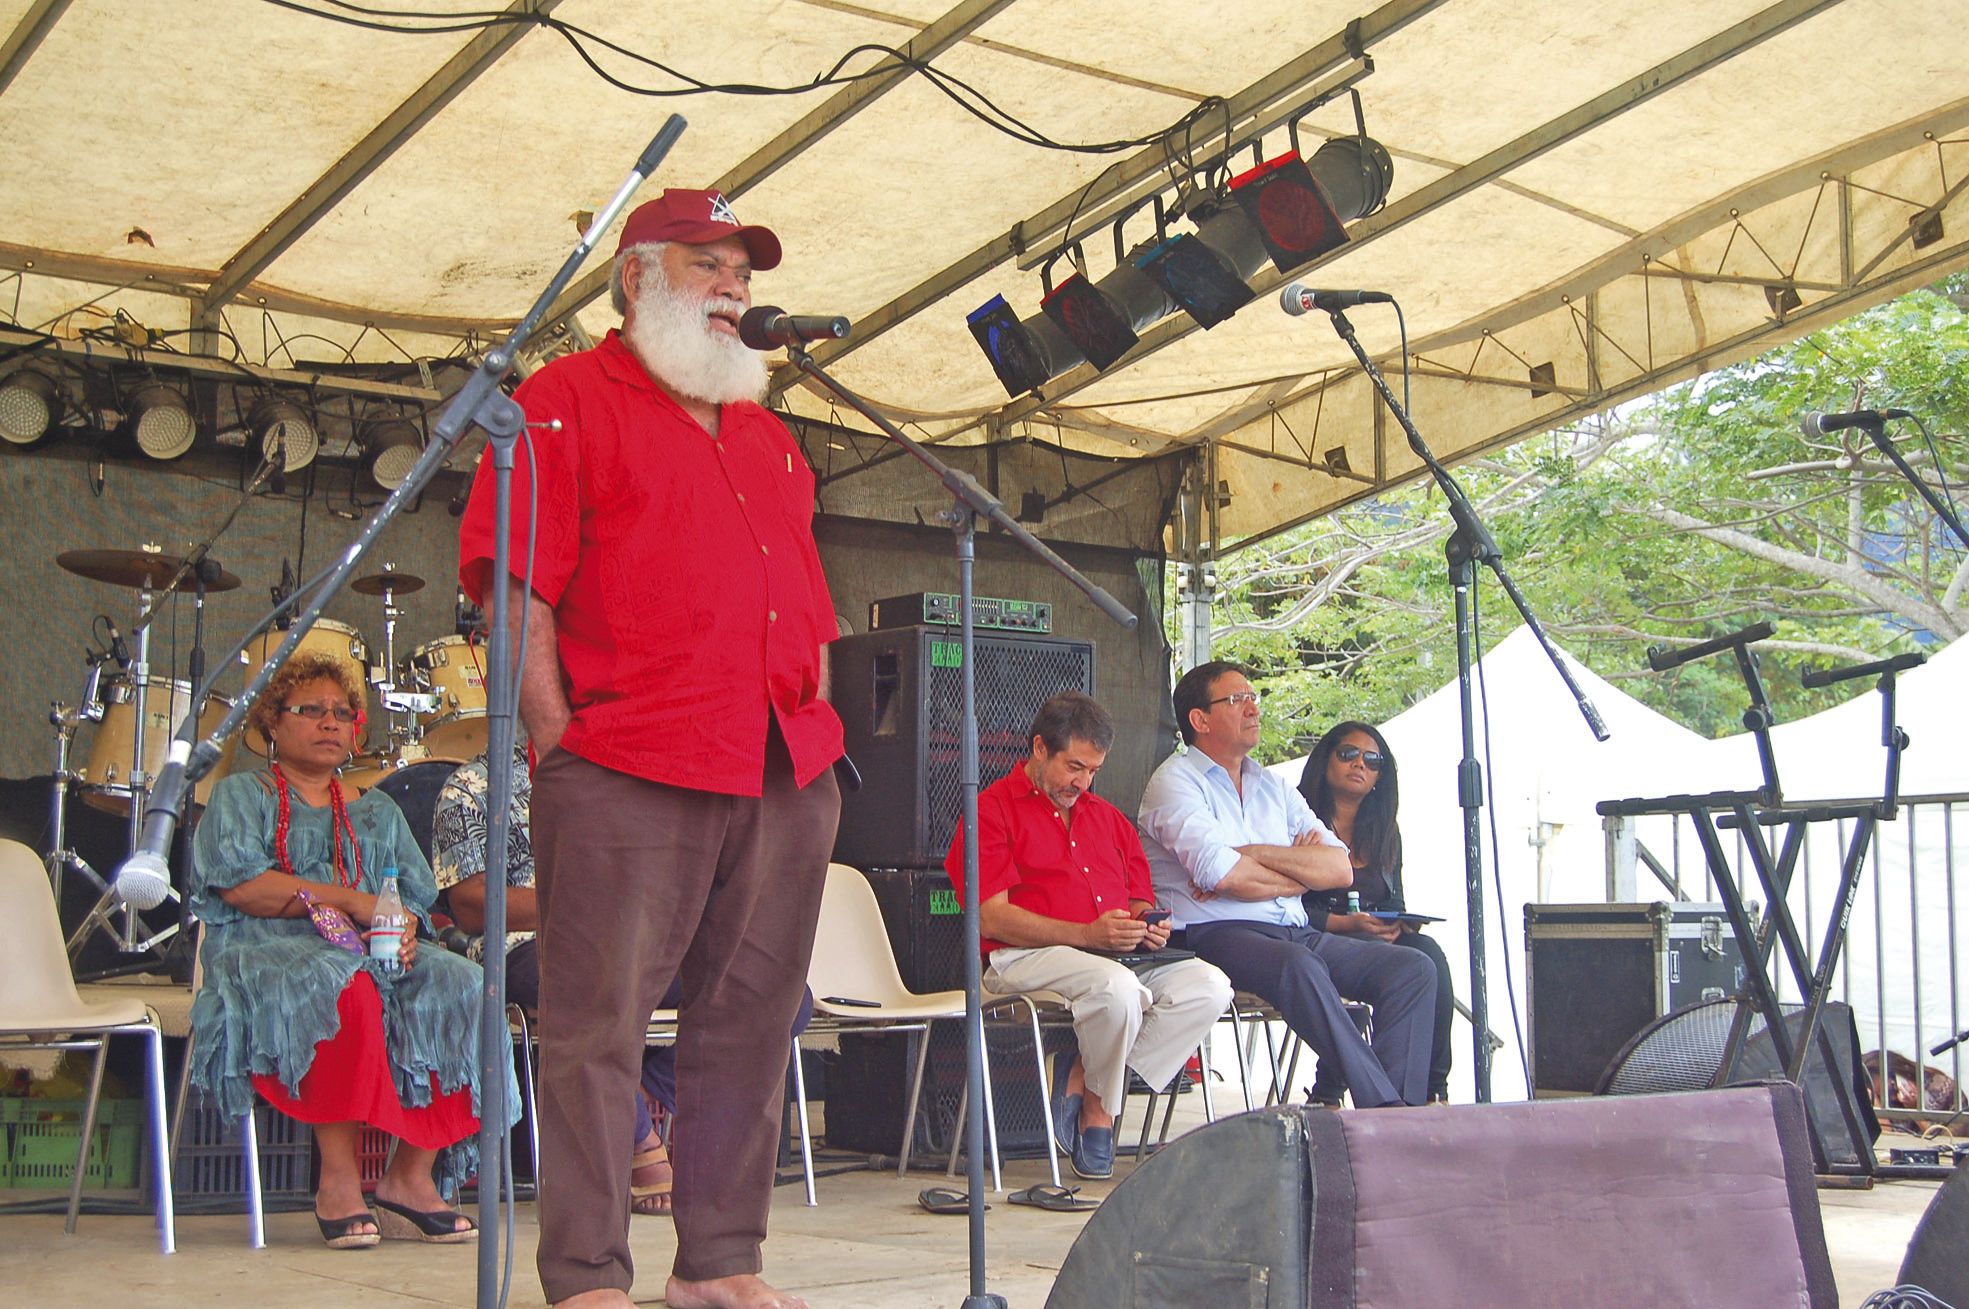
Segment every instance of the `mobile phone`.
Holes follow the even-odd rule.
[[[857,998],[838,996],[821,997],[824,1003],[850,1007],[867,1008],[880,1008],[881,1004],[877,1001]]]
[[[1172,911],[1166,908],[1150,908],[1144,910],[1140,915],[1140,921],[1148,925],[1153,925],[1166,921],[1171,917]]]

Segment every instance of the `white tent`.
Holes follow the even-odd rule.
[[[1525,1093],[1506,971],[1521,1018],[1524,1004],[1524,905],[1603,901],[1607,894],[1603,825],[1593,806],[1602,799],[1754,787],[1756,754],[1747,733],[1712,742],[1656,713],[1568,658],[1572,670],[1608,722],[1610,741],[1595,742],[1529,631],[1520,627],[1481,661],[1491,706],[1484,823],[1485,915],[1491,1027],[1507,1042],[1493,1059],[1493,1094],[1508,1099]],[[1920,933],[1926,1044],[1949,1034],[1947,915],[1955,904],[1957,940],[1969,943],[1969,885],[1951,898],[1943,876],[1946,837],[1938,808],[1926,806],[1881,829],[1851,928],[1848,982],[1835,995],[1854,1001],[1864,1045],[1884,1026],[1890,1047],[1911,1053],[1915,1045],[1910,929]],[[1453,680],[1381,727],[1400,766],[1405,888],[1410,908],[1449,920],[1431,929],[1449,957],[1459,996],[1468,997],[1468,928],[1456,767],[1461,752],[1457,686]],[[1772,733],[1786,799],[1877,796],[1881,779],[1878,696],[1867,694]],[[1903,795],[1969,792],[1969,765],[1956,749],[1955,733],[1969,718],[1969,642],[1959,642],[1899,681],[1899,717],[1917,743],[1906,755]],[[1837,857],[1825,832],[1808,843],[1812,908],[1806,910],[1802,873],[1792,905],[1816,950],[1836,878]],[[1705,899],[1701,857],[1685,827],[1679,846],[1680,875],[1691,896]],[[1647,819],[1640,837],[1666,863],[1676,863],[1675,842],[1667,819]],[[1469,1096],[1469,1028],[1459,1020],[1452,1091]],[[1969,824],[1957,824],[1955,861],[1969,877]],[[1635,896],[1642,901],[1672,897],[1643,870]],[[1502,913],[1492,873],[1490,830],[1495,823],[1502,874]],[[1911,838],[1921,879],[1918,917],[1908,871]],[[1296,785],[1304,760],[1275,764],[1272,769]],[[1884,966],[1874,960],[1875,921],[1882,923]],[[1958,1012],[1969,1015],[1969,987],[1959,982]],[[1479,700],[1478,751],[1485,750]]]

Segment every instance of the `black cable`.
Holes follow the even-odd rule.
[[[1497,908],[1499,940],[1503,947],[1501,964],[1519,1059],[1528,1096],[1533,1090],[1528,1055],[1519,1013],[1508,932],[1501,864],[1501,846],[1496,825],[1495,776],[1486,676],[1483,670],[1479,594],[1473,566],[1470,594],[1473,648],[1477,651],[1476,665],[1484,744],[1484,774],[1491,779],[1484,805],[1491,841],[1492,879]],[[1489,1034],[1484,1033],[1481,1038],[1488,1044]]]
[[[517,25],[540,27],[560,36],[597,77],[617,90],[656,99],[708,94],[752,96],[792,96],[894,74],[898,66],[920,75],[960,108],[994,130],[1035,147],[1073,153],[1118,153],[1186,136],[1190,128],[1219,102],[1216,97],[1207,98],[1167,127],[1149,135],[1096,142],[1072,143],[1055,140],[1001,107],[968,82],[896,47],[867,42],[847,50],[827,71],[804,83],[775,86],[746,83],[709,83],[553,15],[480,11],[423,23],[384,22],[379,19],[431,19],[430,15],[368,7],[341,0],[262,0],[266,3],[303,15],[371,31],[405,35],[454,34]],[[595,46],[652,69],[683,84],[672,88],[642,86],[622,79],[604,68],[587,46]],[[847,63],[864,53],[876,53],[895,61],[852,74],[841,71]],[[337,12],[316,8],[316,4],[332,6]]]
[[[1926,448],[1934,467],[1936,480],[1939,486],[1939,495],[1959,521],[1962,517],[1947,478],[1947,472],[1934,435],[1919,415],[1910,413],[1910,417],[1922,434]],[[1952,532],[1944,531],[1939,534],[1944,541],[1952,542],[1956,553],[1961,554],[1966,547],[1960,542],[1954,540]]]

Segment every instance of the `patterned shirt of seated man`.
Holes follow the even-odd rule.
[[[487,757],[483,754],[458,768],[441,787],[433,819],[432,863],[436,884],[446,894],[452,918],[473,937],[467,956],[477,961],[483,958],[485,882],[471,882],[485,872],[487,853],[487,802],[490,780]],[[537,913],[534,897],[535,868],[530,838],[531,773],[524,745],[515,747],[512,759],[512,788],[507,856],[507,975],[509,999],[531,1011],[538,1006],[538,974],[533,945]]]
[[[1148,863],[1131,819],[1089,790],[1114,740],[1113,720],[1092,697],[1068,691],[1045,702],[1031,727],[1029,759],[980,794],[978,848],[980,922],[988,988],[1002,992],[1051,990],[1068,999],[1080,1050],[1069,1068],[1054,1070],[1052,1111],[1057,1132],[1081,1178],[1112,1176],[1114,1119],[1122,1107],[1130,1066],[1158,1091],[1169,1082],[1206,1036],[1231,999],[1231,986],[1220,970],[1183,952],[1133,969],[1112,956],[1161,950],[1168,940],[1168,923],[1143,920],[1155,904]],[[963,897],[964,837],[960,829],[947,856],[946,869]]]

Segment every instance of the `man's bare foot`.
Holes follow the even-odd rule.
[[[777,1291],[757,1275],[747,1274],[702,1281],[686,1281],[672,1275],[666,1284],[665,1303],[672,1309],[810,1309],[804,1299]]]
[[[627,1292],[612,1288],[602,1288],[581,1293],[555,1303],[553,1309],[634,1309],[633,1301]]]

